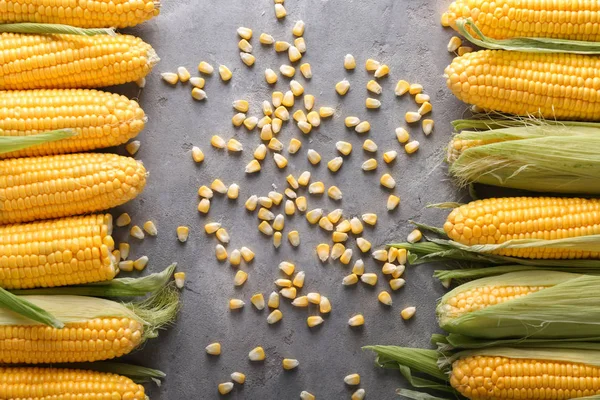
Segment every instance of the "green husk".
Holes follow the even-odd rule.
[[[158,291],[170,281],[177,264],[174,263],[161,272],[138,278],[118,278],[108,281],[77,285],[60,287],[11,290],[11,293],[19,295],[72,295],[102,297],[128,297],[141,296]]]
[[[448,332],[482,339],[527,338],[561,339],[566,338],[591,338],[600,336],[600,276],[542,270],[514,272],[480,279],[463,284],[443,296],[436,309],[440,327]],[[545,286],[546,288],[519,298],[486,307],[482,309],[460,315],[450,315],[446,308],[447,301],[458,294],[477,287],[486,286]]]
[[[76,131],[72,129],[61,129],[27,136],[2,136],[2,131],[0,131],[0,154],[12,152],[39,145],[72,137],[77,135]]]
[[[490,347],[509,347],[542,348],[585,349],[594,348],[600,350],[600,337],[578,338],[570,338],[558,340],[552,339],[521,338],[511,339],[480,339],[458,334],[451,333],[446,336],[442,335],[432,335],[432,342],[437,346],[439,350],[446,353],[452,351],[470,349],[478,349]]]
[[[111,28],[80,28],[62,24],[55,24],[33,23],[26,22],[24,23],[18,23],[0,24],[0,33],[11,33],[34,34],[67,34],[88,36],[103,35],[109,35],[113,36],[116,35],[115,30]]]
[[[420,392],[407,389],[398,389],[397,388],[396,393],[400,396],[415,400],[450,400],[447,398],[443,398],[435,396],[429,394],[424,392]]]
[[[488,113],[468,119],[461,119],[452,121],[452,125],[455,131],[460,131],[474,129],[483,131],[496,129],[527,126],[543,126],[558,125],[568,127],[579,127],[600,128],[600,123],[577,121],[558,121],[541,118],[537,118],[533,116],[512,116],[493,111]]]
[[[145,383],[152,381],[160,384],[160,380],[166,377],[165,373],[159,370],[136,365],[118,362],[100,361],[98,362],[77,363],[59,364],[52,365],[53,367],[62,368],[88,370],[111,373],[128,377],[138,384]]]
[[[456,29],[460,33],[468,40],[481,48],[536,53],[565,53],[588,54],[600,54],[600,43],[598,42],[548,38],[522,38],[500,39],[493,39],[486,36],[482,32],[471,18],[460,18],[456,20]]]
[[[506,265],[504,266],[498,266],[482,268],[465,268],[445,270],[435,270],[433,276],[441,281],[449,279],[457,280],[461,282],[486,277],[500,275],[511,272],[539,270],[541,269],[537,267],[524,265]],[[584,274],[595,274],[600,273],[597,267],[545,267],[542,269],[551,271],[570,272]]]
[[[571,126],[559,124],[525,125],[496,129],[483,132],[464,131],[454,136],[453,139],[496,141],[497,142],[471,147],[461,152],[456,159],[450,143],[448,152],[449,172],[463,188],[472,183],[476,183],[542,192],[593,194],[600,194],[600,185],[596,184],[600,176],[600,124]]]
[[[7,313],[17,315],[38,323],[51,326],[55,328],[63,328],[64,324],[51,313],[24,298],[15,295],[0,287],[0,313]]]

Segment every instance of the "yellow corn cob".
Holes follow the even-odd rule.
[[[474,201],[456,208],[450,213],[444,226],[444,230],[451,239],[466,245],[503,243],[515,239],[538,239],[549,240],[600,234],[600,200],[596,199],[538,197],[514,197],[512,198],[496,198]],[[525,258],[564,259],[581,258],[600,258],[600,253],[585,251],[542,247],[538,248],[503,249],[495,250],[493,254]]]
[[[120,260],[114,260],[111,253],[114,248],[114,241],[111,236],[112,226],[112,218],[110,214],[66,218],[40,222],[0,226],[0,287],[8,289],[25,289],[39,287],[50,287],[88,283],[113,279],[116,272],[115,265]]]
[[[550,119],[568,119],[591,120],[597,119],[600,114],[600,57],[572,54],[527,53],[504,51],[484,50],[465,54],[456,58],[446,69],[447,85],[460,100],[487,109],[521,115],[535,115]]]
[[[143,165],[132,158],[112,154],[81,153],[64,155],[0,160],[0,224],[14,223],[76,215],[98,211],[120,205],[134,198],[143,190],[146,180],[146,171]]]
[[[48,35],[1,33],[0,38],[0,89],[72,88],[89,88],[110,86],[135,81],[146,76],[159,59],[150,45],[131,35],[97,35],[93,36],[77,35]]]
[[[0,154],[0,158],[47,155],[83,151],[119,145],[136,136],[144,127],[146,116],[137,102],[121,95],[96,90],[74,89],[56,89],[52,90],[36,90],[0,91],[0,136],[27,136],[57,129],[72,128],[77,132],[77,136],[8,153]]]
[[[480,355],[476,355],[458,359],[453,363],[450,378],[450,384],[463,395],[470,399],[567,399],[600,394],[600,382],[597,378],[600,374],[600,367],[567,361],[549,361],[541,359],[520,359]]]
[[[472,18],[476,25],[486,36],[496,39],[502,39],[520,37],[540,37],[590,41],[600,41],[600,31],[597,24],[600,19],[600,2],[584,0],[554,1],[532,0],[528,1],[512,0],[499,0],[495,1],[483,0],[457,0],[452,3],[442,18],[444,24],[456,27],[455,21],[460,18]]]
[[[0,368],[0,398],[10,400],[24,399],[35,400],[58,399],[118,399],[141,400],[147,399],[143,386],[135,383],[127,377],[109,373],[86,370],[58,368],[20,367],[22,368]]]

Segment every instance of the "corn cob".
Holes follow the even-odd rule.
[[[514,198],[496,198],[474,201],[456,208],[450,213],[444,226],[444,230],[451,239],[464,245],[489,244],[497,244],[518,239],[536,239],[549,240],[579,237],[600,234],[600,200],[596,199],[536,197],[516,197]],[[524,258],[562,259],[583,258],[595,259],[600,257],[600,253],[596,251],[573,250],[565,248],[543,247],[510,248],[493,250],[492,254]]]
[[[26,289],[38,287],[49,287],[79,284],[109,280],[114,278],[116,271],[115,265],[120,260],[114,260],[111,253],[114,248],[114,241],[111,236],[112,226],[112,218],[110,214],[66,218],[40,222],[0,226],[0,287],[7,289]]]
[[[159,329],[172,322],[179,308],[178,291],[168,286],[141,303],[122,303],[93,297],[61,295],[16,296],[20,299],[28,301],[50,313],[64,323],[64,328],[56,328],[40,324],[6,309],[0,309],[0,363],[25,363],[29,364],[75,362],[90,362],[115,358],[129,353],[148,339],[156,337]]]
[[[7,368],[1,367],[0,372],[0,398],[10,400],[25,399],[34,400],[57,399],[117,399],[142,400],[146,399],[144,387],[133,382],[130,378],[111,373],[99,372],[87,370],[58,368],[45,368],[31,367]]]
[[[143,190],[146,180],[146,171],[141,163],[131,158],[110,154],[81,153],[74,154],[28,158],[8,159],[0,161],[0,224],[25,222],[41,219],[57,218],[99,211],[120,205],[134,198]]]
[[[442,15],[442,23],[446,26],[451,26],[456,29],[456,20],[460,18],[471,18],[484,35],[496,39],[502,39],[522,37],[540,37],[587,41],[600,41],[600,30],[597,23],[600,18],[600,3],[593,1],[581,0],[559,1],[541,1],[537,0],[529,1],[505,0],[492,1],[486,0],[456,0],[450,4],[447,12]]]
[[[0,23],[13,23],[28,22],[62,24],[86,28],[108,28],[112,27],[123,28],[133,26],[148,20],[158,15],[160,10],[160,2],[152,0],[148,1],[140,0],[103,0],[92,2],[46,2],[42,0],[27,0],[23,1],[13,0],[3,0],[0,4]]]
[[[0,38],[0,63],[3,67],[0,71],[0,89],[73,88],[88,88],[110,86],[135,81],[146,76],[159,59],[151,46],[135,36],[117,34],[113,35],[94,35],[96,36],[52,34],[45,35],[33,34],[1,33]]]
[[[27,136],[58,129],[73,128],[78,136],[31,147],[23,150],[0,154],[0,158],[48,155],[83,151],[119,145],[134,137],[143,129],[146,119],[144,112],[135,100],[130,100],[125,96],[101,91],[80,89],[57,89],[47,90],[0,91],[0,136]]]
[[[446,69],[447,85],[460,100],[485,109],[521,115],[533,114],[548,119],[566,119],[589,120],[599,119],[600,112],[600,57],[572,54],[527,53],[517,52],[484,50],[465,54],[456,58]]]

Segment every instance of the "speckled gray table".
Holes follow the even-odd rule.
[[[374,368],[373,354],[361,351],[361,346],[371,344],[395,344],[407,346],[428,346],[430,334],[436,330],[434,311],[435,301],[445,290],[433,279],[431,266],[407,268],[405,288],[392,293],[394,305],[390,308],[377,303],[377,292],[389,288],[377,262],[364,255],[366,270],[379,273],[380,281],[375,288],[360,284],[345,288],[340,281],[352,269],[337,262],[320,263],[315,256],[316,244],[330,240],[330,235],[316,226],[310,226],[301,214],[286,219],[285,234],[293,228],[299,230],[302,244],[293,249],[285,239],[278,250],[257,229],[257,218],[242,207],[250,194],[266,195],[275,186],[283,192],[286,174],[312,170],[313,179],[336,185],[344,192],[342,202],[309,196],[309,208],[343,208],[345,217],[374,211],[380,216],[376,228],[366,227],[364,234],[375,246],[404,239],[411,230],[409,219],[440,225],[446,212],[424,208],[429,203],[467,199],[448,181],[442,161],[442,151],[450,136],[450,120],[462,117],[467,108],[448,92],[442,74],[452,57],[445,49],[452,32],[439,26],[439,17],[450,0],[286,0],[288,15],[283,22],[274,17],[273,0],[165,0],[160,17],[130,31],[141,36],[155,48],[162,60],[148,79],[140,101],[150,120],[138,139],[143,143],[136,157],[143,160],[150,173],[147,188],[139,198],[114,212],[128,211],[136,224],[152,218],[160,231],[158,237],[132,244],[132,256],[149,255],[149,271],[158,271],[175,260],[188,277],[182,298],[184,305],[176,325],[126,359],[165,371],[168,375],[161,388],[147,386],[152,399],[218,399],[217,384],[228,380],[231,372],[240,371],[248,375],[245,386],[236,385],[230,399],[297,399],[301,390],[309,390],[319,399],[348,399],[353,390],[342,382],[345,374],[360,372],[369,399],[392,399],[403,382],[398,372]],[[284,171],[277,169],[270,154],[259,174],[247,177],[243,168],[252,158],[252,151],[260,142],[258,134],[231,126],[233,99],[248,99],[251,103],[250,114],[260,116],[260,104],[274,90],[264,82],[264,70],[288,63],[287,56],[257,42],[260,32],[270,33],[277,39],[291,41],[293,22],[299,19],[305,20],[307,51],[302,61],[310,62],[314,76],[311,80],[297,78],[316,99],[317,106],[335,106],[337,114],[307,136],[291,124],[285,125],[278,138],[286,145],[293,136],[304,142],[299,154],[287,156],[290,163]],[[273,326],[266,325],[267,311],[259,312],[250,305],[249,297],[258,290],[267,295],[274,289],[273,280],[280,276],[277,265],[282,260],[294,262],[307,276],[303,293],[316,290],[330,298],[334,309],[322,326],[310,330],[305,323],[310,310],[294,308],[282,300],[283,321]],[[410,134],[422,143],[419,152],[408,157],[395,139],[394,128],[404,125],[404,112],[418,109],[412,97],[395,98],[393,89],[398,79],[422,83],[432,98],[436,127],[430,137],[425,137],[417,124]],[[206,81],[207,102],[192,101],[189,85],[172,87],[161,81],[159,73],[185,66],[194,73],[200,60],[227,65],[233,72],[233,79],[225,85],[216,75]],[[241,267],[249,273],[249,281],[241,289],[233,286],[234,267],[215,261],[216,238],[204,234],[203,225],[210,221],[220,221],[232,236],[229,250],[247,245],[257,253],[255,261]],[[198,187],[217,178],[241,185],[241,196],[236,202],[217,195],[207,217],[196,212]],[[381,110],[365,110],[366,83],[371,77],[364,69],[364,61],[371,57],[390,65],[392,74],[380,81],[384,89]],[[236,29],[240,26],[253,28],[256,64],[250,69],[240,62]],[[393,212],[385,211],[388,191],[379,186],[379,177],[387,171],[398,181],[394,192],[402,198],[401,206]],[[335,175],[326,168],[326,161],[338,155],[333,144],[340,139],[351,142],[355,149]],[[237,156],[209,147],[212,134],[237,138],[246,148]],[[371,156],[360,148],[367,136],[378,144],[379,169],[364,173],[359,166]],[[344,127],[343,117],[353,114],[372,123],[371,133],[360,136]],[[250,363],[247,352],[260,344],[267,352],[266,362]],[[187,244],[176,242],[175,227],[188,224],[192,230]],[[207,156],[203,164],[194,165],[189,151],[193,145],[201,146]],[[305,157],[308,148],[314,148],[324,157],[320,165],[312,168]],[[215,340],[223,343],[221,357],[206,356],[204,347]],[[345,77],[352,83],[346,97],[337,96],[333,85]],[[367,324],[354,330],[347,325],[348,317],[363,312]],[[233,297],[246,299],[248,305],[241,311],[229,312],[228,299]],[[350,73],[343,68],[343,56],[351,52],[357,59],[358,68]],[[417,305],[416,317],[406,323],[398,316],[401,308]],[[283,357],[297,358],[301,364],[295,371],[284,371],[280,366]],[[399,157],[391,166],[380,161],[383,151],[397,149]],[[289,80],[281,77],[275,88],[285,91]],[[133,86],[117,89],[131,95],[138,92]],[[127,237],[123,230],[115,236]]]

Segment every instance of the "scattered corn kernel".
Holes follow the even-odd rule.
[[[415,229],[408,235],[407,240],[410,243],[414,243],[420,241],[422,238],[422,234],[420,230],[416,229]]]
[[[341,243],[335,243],[332,247],[330,256],[332,260],[336,260],[341,257],[345,250],[345,246]]]
[[[361,281],[366,284],[373,286],[375,286],[377,282],[378,278],[376,274],[372,273],[363,273],[365,274],[361,275]]]
[[[255,308],[259,310],[263,310],[265,307],[265,301],[264,297],[262,293],[255,293],[251,298],[251,302],[255,307]]]
[[[234,249],[229,256],[229,261],[232,266],[239,266],[241,263],[241,254],[240,250],[236,249]]]
[[[418,111],[419,114],[423,116],[427,114],[432,111],[432,105],[427,101],[421,105],[421,106]],[[425,121],[429,121],[430,120],[426,120],[422,122],[425,126]]]
[[[288,370],[294,369],[294,368],[298,367],[299,363],[299,361],[295,359],[289,359],[285,358],[282,362],[283,369]]]
[[[238,35],[242,38],[248,40],[250,40],[252,37],[253,32],[252,31],[250,28],[243,27],[239,27],[237,30]]]
[[[319,226],[323,229],[329,231],[333,231],[334,227],[330,220],[326,217],[321,217],[319,221]]]
[[[423,86],[419,84],[411,84],[409,88],[409,92],[411,95],[415,95],[421,93],[423,90]]]
[[[384,64],[382,64],[375,70],[374,75],[375,78],[380,78],[385,76],[389,74],[390,69],[388,65]]]
[[[252,195],[246,200],[245,205],[246,209],[250,211],[254,211],[256,209],[258,202],[258,196],[256,195]]]
[[[310,393],[306,391],[302,391],[300,394],[300,399],[303,400],[315,400],[316,398],[315,396]]]
[[[311,65],[308,63],[304,63],[300,65],[300,70],[305,79],[311,79],[313,75]]]
[[[384,162],[389,163],[393,162],[397,157],[398,154],[397,151],[393,150],[392,151],[388,151],[383,154],[383,158]]]
[[[272,94],[272,103],[275,108],[276,108],[282,105],[283,97],[283,93],[279,91],[274,91]]]
[[[236,113],[232,118],[232,124],[237,127],[241,126],[246,118],[246,114],[239,112],[241,113]]]
[[[327,216],[327,217],[333,224],[337,223],[340,219],[343,213],[343,210],[341,209],[334,209],[334,210],[330,212]]]
[[[134,262],[131,260],[125,260],[120,262],[119,261],[118,266],[120,271],[130,272],[133,271],[134,266]]]
[[[220,149],[222,149],[226,147],[226,143],[224,139],[217,135],[213,135],[210,142],[213,147]]]
[[[288,160],[282,155],[278,153],[275,153],[273,156],[275,162],[278,167],[278,168],[282,169],[286,167],[288,162]]]
[[[258,117],[254,116],[253,116],[246,118],[243,123],[247,130],[252,130],[257,126],[259,119],[258,121]]]
[[[390,247],[388,250],[388,262],[391,263],[392,263],[397,260],[398,254],[398,249],[394,247]]]
[[[292,32],[294,36],[303,36],[305,29],[305,23],[301,20],[297,20],[299,21],[296,21],[293,27]]]
[[[356,65],[356,61],[353,55],[351,54],[346,54],[344,57],[344,68],[348,70],[352,70],[355,69]]]
[[[285,121],[289,120],[290,116],[289,111],[284,106],[280,106],[278,107],[277,107],[274,113],[274,115],[278,118],[283,121]]]
[[[198,66],[198,68],[199,72],[210,75],[211,74],[213,73],[214,69],[210,64],[204,61],[201,61]]]
[[[267,305],[268,305],[269,308],[278,308],[279,306],[280,301],[279,294],[276,292],[272,292],[269,296]]]
[[[247,273],[241,270],[238,270],[234,278],[234,285],[236,286],[240,286],[244,284],[247,281],[248,275]]]
[[[355,130],[358,133],[364,133],[369,132],[371,127],[369,122],[367,121],[363,121],[356,125]]]
[[[123,227],[129,225],[131,222],[131,218],[128,213],[123,213],[119,215],[119,216],[116,220],[116,225],[119,227]]]
[[[407,320],[413,317],[416,311],[416,307],[407,307],[401,311],[401,317],[405,320]]]
[[[395,95],[397,96],[401,96],[410,91],[410,83],[404,80],[399,80],[395,88]]]
[[[184,287],[185,283],[185,279],[186,275],[185,272],[177,272],[173,274],[175,282],[177,288],[181,289]]]
[[[262,347],[258,346],[259,347],[256,347],[250,351],[248,356],[251,362],[252,361],[263,361],[266,357],[264,349]]]
[[[152,221],[147,221],[143,224],[143,228],[145,232],[151,236],[157,236],[157,229],[155,225]]]
[[[281,278],[274,281],[275,285],[281,288],[285,288],[293,286],[291,280],[282,278]]]
[[[266,221],[262,221],[259,225],[258,228],[260,232],[268,236],[274,235],[273,234],[274,231],[270,224]]]
[[[207,98],[207,95],[205,91],[199,88],[195,87],[194,87],[191,92],[192,97],[196,100],[203,100]]]
[[[361,388],[357,390],[351,395],[351,400],[364,400],[366,393],[365,389]]]
[[[295,265],[292,263],[285,261],[284,261],[280,263],[278,267],[282,272],[289,276],[290,276],[294,273],[295,269]]]
[[[392,275],[394,279],[397,279],[401,277],[405,270],[405,265],[398,265],[395,270],[395,271],[392,272]]]
[[[377,250],[372,253],[372,256],[375,260],[382,261],[386,262],[388,259],[388,254],[387,250],[383,249],[379,249],[381,250]]]
[[[278,322],[282,319],[283,315],[281,311],[279,309],[275,309],[268,315],[267,319],[267,323],[270,324],[274,324]]]
[[[360,123],[360,119],[358,117],[350,116],[344,119],[345,126],[348,127],[354,127],[358,125]]]
[[[302,121],[306,122],[307,120],[306,116],[303,110],[299,109],[292,114],[292,118],[296,121],[298,122]]]
[[[221,353],[221,344],[217,342],[207,345],[205,348],[206,353],[210,355],[220,355]]]
[[[292,282],[293,286],[300,288],[301,288],[304,286],[305,276],[305,272],[303,271],[299,271],[294,277]]]
[[[339,141],[337,142],[336,143],[336,148],[340,153],[344,155],[348,155],[351,153],[352,149],[352,145],[348,142],[343,141]]]
[[[364,265],[364,263],[362,259],[358,259],[355,263],[352,270],[352,273],[358,275],[358,276],[362,276],[363,275],[365,270]]]
[[[343,195],[341,190],[336,186],[330,186],[328,189],[327,193],[330,198],[337,201],[342,199]]]
[[[325,185],[322,183],[324,182],[316,181],[318,182],[311,183],[308,190],[309,192],[309,194],[323,194],[325,191]]]
[[[361,237],[360,237],[356,239],[357,246],[364,254],[364,252],[368,252],[371,248],[371,243],[367,240]]]
[[[427,136],[431,133],[434,127],[434,121],[431,119],[424,119],[422,123],[422,127],[423,133]]]
[[[301,53],[305,53],[307,49],[305,40],[303,37],[299,37],[294,40],[294,45],[298,50]],[[304,77],[308,79],[312,77],[312,72],[310,71],[309,75],[311,76],[306,76]],[[310,70],[310,64],[308,68]],[[304,75],[304,71],[303,74]]]
[[[426,94],[422,93],[420,93],[415,96],[415,102],[418,104],[423,104],[430,101],[430,96]]]
[[[305,134],[309,134],[312,129],[312,125],[305,121],[299,121],[297,124],[298,128]]]
[[[335,113],[335,109],[331,107],[320,107],[319,110],[319,114],[321,118],[324,118],[332,116]]]
[[[353,273],[348,275],[343,278],[342,283],[345,286],[350,286],[355,285],[358,281],[359,279],[357,275]]]
[[[377,144],[370,139],[366,139],[363,143],[363,144],[362,148],[366,151],[371,152],[376,152],[378,148]]]
[[[241,255],[243,259],[247,262],[249,262],[253,260],[255,255],[253,251],[247,247],[243,246],[240,250]]]
[[[231,138],[227,143],[227,150],[233,152],[239,152],[243,150],[243,146],[240,142],[235,139]]]
[[[319,153],[313,149],[309,149],[307,152],[307,156],[310,163],[314,165],[318,164],[321,160],[321,157]]]
[[[400,278],[396,279],[393,279],[389,281],[390,288],[395,291],[396,290],[397,290],[405,285],[405,280]]]
[[[419,149],[419,142],[417,141],[411,141],[405,145],[405,150],[407,154],[411,154],[415,152]]]
[[[272,84],[276,83],[278,78],[276,74],[272,69],[268,68],[265,71],[265,79],[267,83]]]
[[[338,232],[346,233],[351,231],[351,225],[349,220],[344,220],[337,225],[336,230]]]
[[[229,81],[232,77],[232,73],[227,66],[223,65],[220,65],[218,70],[221,78],[224,81]]]
[[[212,234],[216,232],[217,230],[221,228],[221,223],[215,222],[211,223],[209,223],[205,224],[204,228],[206,233],[208,234]]]
[[[321,296],[320,302],[319,305],[319,312],[323,314],[329,313],[331,310],[331,304],[328,298],[324,296]]]
[[[262,127],[260,135],[261,140],[266,141],[271,140],[273,137],[273,131],[272,126],[271,124],[267,124]]]
[[[307,209],[307,201],[305,197],[303,196],[299,196],[295,201],[296,206],[299,211],[302,212],[306,211]]]
[[[263,144],[260,144],[255,150],[253,153],[254,158],[257,160],[264,160],[264,159],[266,156],[267,151],[267,147]]]
[[[324,319],[322,317],[318,316],[309,316],[307,319],[307,325],[312,328],[323,323],[324,321]],[[306,397],[307,399],[309,398],[313,398],[314,400],[314,396],[310,395],[313,397]],[[302,399],[302,394],[301,397]]]
[[[391,175],[386,173],[387,174],[382,175],[380,179],[380,184],[385,187],[391,189],[392,189],[395,187],[396,183],[392,176]]]
[[[142,271],[146,267],[149,260],[150,259],[146,256],[142,256],[133,262],[133,268],[139,271]]]
[[[233,381],[239,384],[243,384],[245,383],[246,375],[240,372],[233,372],[230,376]]]
[[[391,263],[387,262],[382,266],[382,273],[385,275],[390,275],[394,273],[396,271],[397,267],[397,266]]]
[[[191,85],[197,88],[202,89],[205,85],[205,79],[200,77],[191,77],[189,81]]]
[[[119,244],[119,251],[121,260],[125,260],[128,258],[130,250],[130,246],[128,243],[124,242],[123,242]]]
[[[359,218],[355,217],[353,217],[350,221],[350,225],[352,233],[356,235],[357,235],[363,232],[363,226]]]
[[[291,80],[290,83],[290,88],[293,95],[297,97],[302,95],[304,93],[304,89],[302,85],[297,81],[295,80]],[[287,106],[285,103],[283,104]],[[284,98],[285,100],[285,95]]]
[[[282,296],[288,299],[295,299],[295,298],[297,294],[297,289],[294,287],[285,287],[287,288],[282,288],[280,291],[281,296]]]
[[[305,94],[303,99],[304,101],[304,106],[306,110],[312,110],[312,109],[314,106],[315,101],[315,97],[313,95],[307,94]]]
[[[215,255],[218,261],[223,261],[227,259],[228,258],[228,254],[224,246],[220,244],[217,244],[215,248]]]
[[[343,158],[341,157],[335,157],[327,163],[328,169],[333,172],[337,172],[341,167],[343,163]]]
[[[293,66],[287,65],[286,66],[285,64],[280,66],[280,73],[285,76],[288,77],[293,77],[295,74],[295,69]]]
[[[462,45],[462,41],[459,37],[455,36],[453,36],[450,40],[447,45],[447,48],[448,52],[454,52]]]
[[[178,84],[179,78],[178,74],[169,72],[164,72],[166,73],[161,73],[161,76],[163,80],[172,85]]]
[[[468,53],[469,53],[473,52],[473,48],[468,46],[460,46],[457,52],[459,56],[462,56]]]
[[[284,211],[286,215],[293,215],[295,212],[295,206],[293,201],[291,200],[286,200]]]
[[[325,243],[320,243],[322,244],[317,245],[316,251],[317,251],[318,258],[323,262],[327,261],[329,257],[330,246],[329,245]]]
[[[287,13],[283,5],[279,3],[276,3],[275,6],[275,14],[278,19],[280,19],[286,17]]]
[[[353,250],[348,248],[347,248],[339,258],[341,263],[345,265],[349,264],[351,260],[353,254]]]
[[[243,300],[239,299],[230,299],[229,302],[229,307],[231,310],[240,309],[245,305],[245,302]]]
[[[321,121],[319,114],[315,111],[312,111],[307,114],[307,120],[310,125],[314,127],[318,127],[320,125]]]
[[[132,156],[136,154],[139,149],[141,144],[140,141],[139,141],[136,140],[129,143],[125,146],[126,151]]]
[[[245,39],[241,39],[238,43],[238,47],[242,52],[247,53],[251,53],[253,49],[252,45]]]
[[[367,90],[373,93],[377,94],[381,94],[382,92],[382,88],[380,84],[376,81],[374,80],[370,80],[367,84],[366,86]]]
[[[288,50],[288,57],[291,63],[298,61],[302,58],[302,54],[299,49],[295,46],[290,46]]]
[[[336,231],[332,233],[332,241],[335,243],[341,243],[347,241],[348,237],[348,234],[344,232],[338,232]]]
[[[220,383],[218,386],[218,390],[221,395],[225,395],[229,393],[233,390],[233,386],[234,386],[232,382],[223,382],[225,383]]]
[[[246,165],[245,170],[246,173],[252,173],[257,172],[261,170],[261,166],[259,162],[255,159],[254,158],[251,162]]]
[[[412,123],[420,121],[422,116],[419,112],[410,112],[410,111],[405,114],[405,121],[408,123]]]
[[[309,182],[311,177],[311,173],[308,171],[303,171],[298,178],[298,184],[301,186],[307,186]]]
[[[350,84],[348,80],[344,79],[336,84],[335,87],[336,92],[340,95],[345,95],[348,91],[350,88]]]
[[[311,292],[306,295],[308,301],[313,304],[319,304],[321,299],[321,295],[319,293],[313,292]]]
[[[376,71],[381,65],[379,62],[373,59],[367,59],[365,65],[366,70],[372,72]]]
[[[288,232],[288,240],[292,246],[297,247],[300,245],[300,239],[299,232],[295,230]]]
[[[352,326],[350,327],[355,327],[364,325],[365,319],[364,321],[364,316],[361,314],[357,314],[349,319],[348,321],[348,325]]]
[[[228,188],[225,185],[220,179],[215,179],[211,184],[210,188],[214,191],[219,193],[224,194],[226,193]]]
[[[344,382],[348,385],[352,385],[352,386],[361,384],[360,383],[360,375],[356,373],[352,374],[351,374],[344,377]]]

